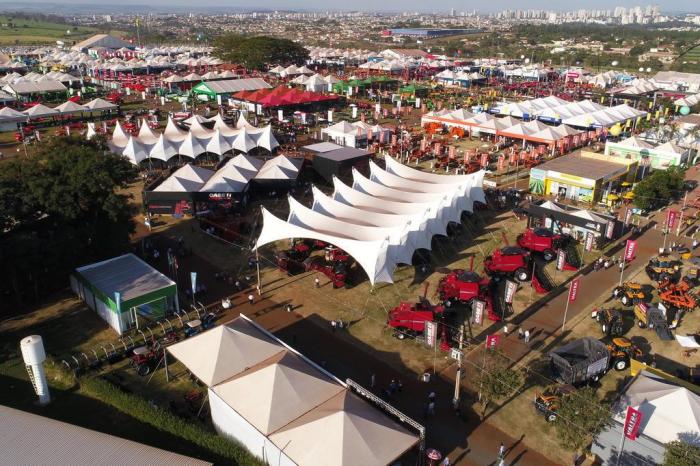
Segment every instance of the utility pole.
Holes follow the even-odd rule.
[[[681,209],[680,216],[676,232],[676,236],[679,236],[683,220],[684,212],[684,208],[685,210],[687,200],[688,192],[686,191]]]
[[[464,324],[460,325],[459,344],[459,352],[458,365],[456,374],[454,392],[453,405],[456,411],[459,407],[460,393],[460,388],[462,368],[462,359],[464,356],[462,352],[463,348],[464,336]]]

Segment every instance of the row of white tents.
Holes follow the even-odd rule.
[[[386,170],[370,162],[371,175],[368,179],[353,168],[353,187],[346,185],[334,177],[335,190],[331,197],[314,188],[314,202],[310,209],[289,197],[290,212],[286,221],[277,217],[263,207],[263,227],[255,248],[281,240],[292,238],[304,238],[315,239],[330,243],[349,253],[366,272],[372,285],[381,282],[392,283],[394,270],[398,264],[411,264],[413,253],[419,248],[430,249],[432,235],[445,235],[449,222],[460,222],[463,211],[472,211],[474,201],[484,202],[483,183],[484,171],[466,175],[441,175],[423,172],[404,165],[386,156]]]
[[[24,75],[16,72],[9,73],[1,77],[0,78],[0,84],[4,85],[7,84],[14,84],[22,82],[32,82],[53,81],[57,81],[63,83],[70,83],[80,81],[80,78],[64,72],[56,71],[50,71],[50,72],[43,74],[35,72],[30,72]]]
[[[166,162],[176,156],[185,156],[193,159],[205,153],[211,153],[221,156],[229,152],[238,152],[247,153],[256,148],[261,148],[271,152],[279,146],[274,136],[270,125],[263,128],[257,128],[252,125],[241,115],[235,127],[229,126],[219,114],[209,119],[196,115],[187,119],[183,123],[190,125],[188,130],[181,129],[170,117],[163,133],[154,132],[144,120],[136,136],[127,134],[118,122],[108,143],[113,152],[127,157],[134,165],[150,158]],[[213,128],[209,129],[201,123],[214,122]],[[91,138],[95,133],[93,127],[86,137]]]
[[[259,180],[292,181],[297,179],[302,163],[302,159],[296,159],[281,155],[275,156],[266,161],[243,154],[238,154],[216,171],[188,164],[183,165],[152,190],[156,192],[172,192],[187,193],[198,192],[221,193],[241,193],[246,191],[251,180]]]
[[[377,124],[371,125],[362,121],[351,123],[346,121],[342,121],[331,126],[322,129],[321,133],[340,145],[353,147],[357,146],[358,141],[362,140],[366,141],[375,139],[381,142],[389,141],[392,133],[392,129]]]
[[[155,54],[150,51],[142,51],[137,54],[141,57],[127,59],[118,57],[106,58],[96,58],[80,51],[68,51],[56,49],[48,52],[40,59],[40,65],[50,68],[56,66],[75,68],[80,66],[92,69],[99,69],[119,71],[128,71],[140,69],[153,68],[193,67],[208,66],[216,66],[222,64],[222,60],[206,55],[196,58],[192,57],[186,52],[173,57],[167,55]]]
[[[291,81],[294,84],[303,85],[307,91],[315,92],[332,91],[333,84],[340,82],[340,80],[331,75],[324,76],[319,74],[315,74],[311,76],[302,74]]]
[[[18,111],[9,107],[0,108],[0,123],[23,122],[46,118],[85,113],[92,113],[108,111],[117,109],[118,106],[102,99],[97,98],[83,105],[71,101],[67,101],[53,108],[40,104],[35,105],[22,111]]]
[[[486,77],[477,72],[470,73],[462,71],[454,71],[447,69],[436,74],[433,78],[434,80],[445,84],[460,85],[469,85],[470,83],[482,81],[486,79]]]
[[[294,65],[290,65],[285,68],[278,65],[268,70],[269,73],[277,75],[281,77],[293,76],[302,75],[310,75],[314,74],[314,71],[305,66],[298,67]]]
[[[168,83],[191,82],[195,82],[226,79],[233,79],[237,77],[237,75],[230,71],[227,70],[222,72],[210,71],[201,75],[193,72],[183,76],[177,74],[173,74],[163,79],[164,82]]]

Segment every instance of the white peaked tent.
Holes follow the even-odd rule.
[[[279,144],[272,132],[272,127],[269,125],[265,127],[254,136],[257,146],[265,149],[271,152],[279,146]]]
[[[256,127],[254,126],[248,122],[244,115],[241,113],[236,123],[236,128],[238,129],[249,128],[253,129]]]
[[[193,158],[193,159],[202,154],[206,152],[206,149],[200,140],[192,133],[188,133],[184,140],[182,142],[179,147],[179,154],[185,156]]]
[[[231,159],[231,163],[236,167],[240,169],[245,172],[253,173],[257,173],[264,164],[262,160],[243,154],[239,154]]]
[[[119,149],[123,149],[127,144],[130,137],[126,134],[121,125],[117,120],[110,142],[110,145],[113,151],[121,153]]]
[[[88,110],[85,106],[81,105],[69,100],[58,106],[53,109],[57,110],[61,114],[68,114],[79,113],[84,112]]]
[[[107,101],[100,98],[96,98],[84,105],[87,110],[92,111],[103,111],[112,110],[118,108],[118,105],[112,103]]]
[[[212,137],[215,132],[203,126],[201,122],[197,119],[190,118],[189,121],[190,126],[189,129],[189,133],[200,139],[206,139]]]
[[[256,147],[256,142],[252,138],[245,126],[241,128],[237,135],[232,138],[231,145],[232,149],[236,150],[240,152],[247,153],[251,150]]]
[[[21,112],[15,110],[9,107],[3,107],[0,111],[0,123],[11,122],[25,121],[28,119],[27,115]]]
[[[219,155],[222,155],[232,149],[231,144],[228,139],[224,137],[218,129],[214,130],[214,134],[208,142],[206,146],[206,151],[212,153]]]
[[[298,465],[308,465],[343,466],[348,465],[383,465],[392,463],[396,458],[396,451],[406,452],[415,444],[415,437],[352,393],[343,391],[311,411],[305,414],[270,436],[270,440],[279,446],[285,446],[284,453]]]
[[[335,191],[332,200],[314,189],[314,205],[310,210],[290,197],[290,214],[286,222],[263,209],[263,229],[255,247],[288,238],[309,238],[324,241],[343,249],[355,259],[365,271],[373,285],[378,282],[392,282],[392,275],[397,263],[410,263],[415,249],[429,247],[431,237],[435,234],[445,234],[449,221],[460,222],[462,210],[471,210],[474,198],[483,202],[483,172],[466,175],[454,176],[425,173],[406,167],[399,169],[397,163],[387,162],[387,168],[395,164],[393,172],[383,170],[376,165],[372,165],[372,179],[368,179],[353,169],[353,188],[348,187],[334,178]],[[401,171],[414,179],[396,173]]]
[[[271,357],[284,351],[284,347],[271,339],[262,338],[252,324],[244,319],[236,319],[232,323],[217,326],[192,338],[186,339],[168,347],[167,351],[185,365],[193,375],[206,385],[211,387],[220,383]]]
[[[178,154],[179,150],[178,143],[166,139],[165,135],[161,134],[151,149],[149,154],[151,158],[160,160],[167,161]]]
[[[266,161],[255,176],[255,180],[268,180],[289,181],[296,180],[303,161],[300,159],[292,158],[282,155],[278,155]]]
[[[194,115],[186,119],[182,120],[182,122],[187,124],[190,125],[194,123],[201,123],[209,121],[209,120],[201,115],[197,114]]]
[[[268,435],[288,424],[290,419],[296,419],[330,398],[343,392],[344,388],[333,380],[305,362],[298,356],[288,351],[284,351],[228,380],[216,386],[211,390],[221,399],[262,433]]]
[[[163,192],[192,192],[199,191],[213,175],[213,171],[205,168],[194,166],[190,164],[186,164],[171,174],[170,176],[154,189],[154,191]]]
[[[22,112],[30,118],[30,119],[35,118],[39,118],[55,116],[59,114],[58,110],[53,109],[42,104],[38,104],[27,109]]]
[[[141,124],[137,138],[142,144],[151,145],[155,144],[159,139],[161,135],[157,133],[152,129],[150,127],[144,117],[141,121]]]
[[[202,192],[218,192],[235,193],[244,192],[247,188],[250,177],[243,171],[231,163],[230,159],[226,164],[214,173],[199,191]]]
[[[169,117],[164,132],[164,136],[171,141],[181,142],[187,137],[188,133],[187,131],[180,129],[171,117]]]
[[[125,147],[122,152],[122,155],[130,160],[133,164],[137,165],[142,161],[148,158],[150,150],[148,146],[139,142],[137,138],[130,136]]]

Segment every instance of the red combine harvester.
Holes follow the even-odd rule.
[[[276,255],[276,264],[279,269],[290,274],[297,274],[307,270],[303,262],[310,257],[312,250],[319,249],[326,247],[326,244],[320,241],[308,240],[301,240],[303,241],[298,241],[288,250],[281,252]]]
[[[541,253],[546,262],[554,260],[559,249],[566,249],[571,239],[568,235],[555,234],[552,230],[544,228],[528,228],[525,232],[517,237],[517,244],[518,246],[531,252]]]
[[[496,322],[502,320],[493,309],[492,284],[489,279],[483,278],[473,271],[465,271],[461,269],[455,269],[441,279],[438,285],[437,294],[442,302],[446,303],[446,307],[450,307],[454,304],[461,304],[470,305],[474,299],[485,301],[488,319]]]
[[[428,282],[426,284],[423,296],[419,297],[418,303],[401,302],[398,306],[389,311],[387,321],[387,325],[395,330],[393,336],[401,340],[407,337],[414,337],[424,334],[426,322],[434,321],[439,323],[439,332],[441,341],[440,346],[441,350],[446,351],[450,348],[447,327],[442,324],[445,311],[445,307],[441,305],[433,305],[426,297],[428,286]]]
[[[486,274],[494,277],[505,276],[511,276],[521,283],[530,280],[531,258],[528,252],[522,248],[508,246],[503,248],[495,250],[492,255],[486,257],[484,261],[484,267]]]

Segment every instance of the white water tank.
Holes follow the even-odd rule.
[[[29,377],[38,396],[40,405],[47,405],[50,401],[50,396],[46,376],[43,365],[46,358],[42,337],[37,335],[32,335],[21,340],[20,345],[21,351],[28,373]]]

